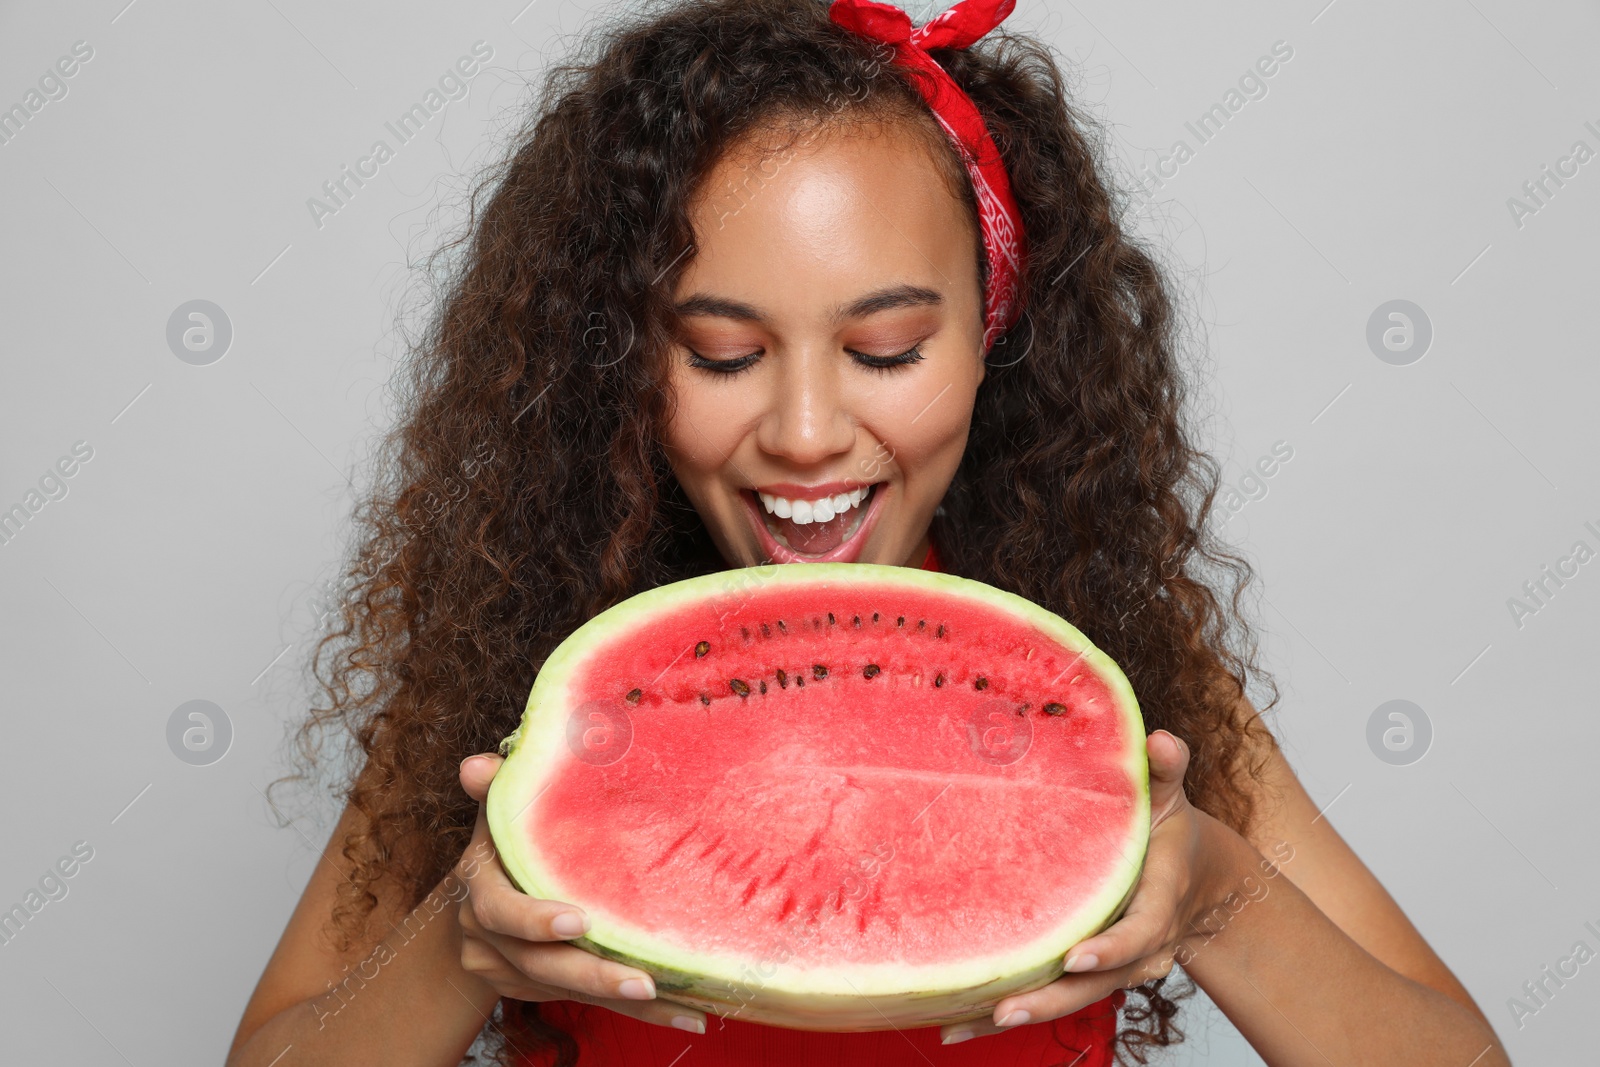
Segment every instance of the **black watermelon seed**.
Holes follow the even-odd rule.
[[[1044,712],[1053,716],[1058,716],[1066,713],[1066,708],[1060,703],[1051,702],[1045,704],[1043,707]]]
[[[787,629],[786,625],[784,621],[780,619],[778,622],[778,626],[781,632],[787,634]]]
[[[710,697],[702,693],[700,696],[700,700],[703,705],[709,706],[711,702]]]
[[[762,695],[767,693],[767,684],[764,679],[759,682],[759,691]]]
[[[836,622],[835,616],[832,612],[828,612],[827,617],[829,625],[834,625]]]
[[[853,618],[853,625],[858,628],[861,624],[861,620],[859,615],[855,615]]]
[[[750,687],[743,680],[735,678],[730,681],[730,687],[732,691],[742,698],[748,696],[750,692]]]
[[[798,687],[804,687],[804,675],[795,675],[795,680]]]
[[[936,675],[934,682],[934,687],[942,687],[944,683],[944,675],[941,673]]]
[[[924,620],[919,620],[917,627],[918,631],[925,629],[926,624]]]
[[[764,621],[760,626],[763,637],[770,637],[770,630],[767,624]]]
[[[819,664],[812,667],[814,679],[821,680],[827,677],[828,673],[828,667]]]
[[[872,621],[876,624],[879,620],[879,613],[874,612],[872,616]]]
[[[640,689],[636,688],[626,694],[625,698],[629,704],[635,704],[641,699],[642,693]]]
[[[697,659],[705,656],[709,652],[710,646],[709,642],[702,640],[695,645],[695,655]]]
[[[880,667],[875,664],[869,664],[864,668],[863,673],[865,678],[870,679],[876,676],[880,671]]]
[[[936,630],[936,637],[941,638],[945,635],[945,625],[940,623]]]
[[[980,690],[986,689],[988,684],[986,678],[980,676],[974,681],[975,689]]]
[[[787,688],[787,676],[785,671],[779,668],[776,672],[776,678],[781,688]]]
[[[905,616],[901,616],[897,618],[896,627],[903,627],[905,622]]]
[[[750,638],[750,634],[748,628],[741,626],[741,635],[747,642]]]

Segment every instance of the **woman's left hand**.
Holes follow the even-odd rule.
[[[1018,1025],[1049,1021],[1075,1012],[1120,990],[1168,975],[1182,944],[1195,933],[1190,920],[1211,906],[1205,894],[1221,872],[1210,870],[1219,850],[1205,847],[1210,834],[1224,826],[1189,804],[1182,782],[1189,762],[1189,746],[1170,733],[1159,729],[1146,738],[1151,790],[1151,832],[1141,877],[1125,913],[1114,925],[1070,948],[1064,960],[1068,973],[1048,986],[1000,1000],[989,1020],[972,1020],[945,1025],[940,1036],[947,1043],[998,1033]]]

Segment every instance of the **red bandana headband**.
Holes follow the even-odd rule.
[[[1015,0],[960,0],[921,27],[913,30],[908,13],[896,7],[870,0],[832,0],[829,18],[841,27],[893,46],[898,64],[919,70],[932,77],[913,80],[948,135],[959,149],[975,190],[990,274],[985,313],[984,351],[988,351],[1021,313],[1020,271],[1024,254],[1023,226],[1002,158],[974,102],[926,51],[935,48],[965,49],[998,26],[1015,7]]]

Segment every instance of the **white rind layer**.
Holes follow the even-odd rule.
[[[1149,787],[1144,725],[1132,687],[1119,667],[1069,622],[1020,596],[960,576],[908,567],[850,563],[822,563],[735,569],[678,582],[642,593],[595,616],[555,649],[540,672],[519,725],[499,746],[505,758],[486,799],[486,816],[503,868],[525,894],[580,905],[591,918],[591,931],[573,943],[653,973],[661,996],[721,1014],[735,1011],[746,1020],[800,1029],[872,1030],[911,1025],[935,1025],[983,1014],[1004,996],[1041,986],[1061,976],[1065,950],[1114,922],[1131,897],[1141,872],[1149,831]],[[996,607],[1036,627],[1076,653],[1117,694],[1130,742],[1124,769],[1137,784],[1137,809],[1126,834],[1116,876],[1052,930],[1010,950],[934,966],[890,964],[803,968],[792,959],[756,960],[686,950],[635,927],[606,909],[568,895],[522,826],[524,812],[558,770],[567,751],[567,712],[576,702],[567,685],[572,672],[597,645],[615,639],[621,629],[720,595],[738,599],[755,592],[793,585],[836,585],[850,589],[883,584],[954,594]]]

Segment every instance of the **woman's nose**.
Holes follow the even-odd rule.
[[[785,459],[797,467],[817,466],[836,456],[850,452],[855,442],[856,432],[853,418],[849,410],[836,360],[826,353],[785,353],[781,373],[772,377],[772,395],[766,397],[766,411],[758,429],[757,442],[765,452]]]

